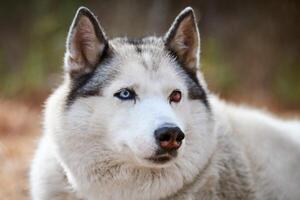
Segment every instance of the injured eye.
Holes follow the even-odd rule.
[[[176,103],[180,102],[182,95],[180,91],[179,90],[175,90],[170,94],[169,98],[169,102],[172,103],[172,102]]]
[[[121,100],[135,100],[136,96],[136,95],[135,91],[127,88],[124,88],[120,90],[114,94],[114,97],[116,97],[120,99]]]

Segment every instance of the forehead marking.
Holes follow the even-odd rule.
[[[101,96],[103,88],[109,84],[112,80],[116,78],[117,74],[119,73],[119,69],[117,67],[113,67],[111,66],[112,60],[112,55],[111,55],[102,60],[98,65],[95,69],[95,70],[87,74],[81,76],[75,79],[73,79],[72,78],[70,87],[71,89],[67,97],[67,99],[66,104],[67,108],[71,106],[76,99],[81,97],[97,96]]]
[[[164,54],[161,49],[151,45],[142,45],[144,46],[140,47],[141,51],[140,56],[142,65],[144,66],[146,70],[148,70],[157,71],[159,68],[161,64],[161,60],[164,55]]]
[[[153,61],[150,54],[149,53],[144,51],[141,55],[142,63],[145,69],[148,70],[152,68],[153,68]]]
[[[135,48],[136,51],[139,55],[142,51],[142,50],[139,45],[136,45]]]
[[[111,54],[111,55],[104,59],[105,62],[99,65],[94,72],[86,75],[77,80],[73,80],[72,87],[67,99],[67,105],[71,105],[77,97],[85,97],[98,95],[102,95],[101,92],[104,87],[115,78],[119,72],[119,68],[114,65],[110,66],[111,62],[115,60],[119,56],[128,59],[134,60],[141,63],[142,66],[148,71],[152,70],[155,71],[159,69],[159,67],[164,67],[162,63],[163,59],[169,57],[170,61],[177,63],[179,68],[175,67],[175,70],[183,70],[185,75],[187,76],[183,76],[188,87],[189,93],[189,98],[195,100],[201,100],[208,109],[210,108],[206,92],[193,73],[186,69],[186,68],[180,61],[174,52],[170,51],[171,50],[165,48],[164,43],[158,38],[148,38],[140,40],[129,41],[125,38],[118,38],[110,41],[113,46],[115,50],[115,55]]]

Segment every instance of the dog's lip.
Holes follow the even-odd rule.
[[[162,154],[164,155],[160,155],[152,156],[146,159],[148,160],[155,163],[162,164],[167,162],[173,159],[175,157],[168,154]]]

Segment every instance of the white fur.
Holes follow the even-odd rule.
[[[299,161],[292,160],[297,152],[287,152],[286,145],[291,146],[300,152],[299,134],[300,136],[299,122],[292,122],[279,120],[267,114],[251,109],[229,105],[212,96],[210,100],[214,119],[209,119],[204,107],[200,102],[190,101],[185,96],[180,105],[169,106],[162,91],[169,91],[167,81],[171,77],[167,76],[161,79],[167,83],[156,81],[150,87],[145,72],[138,71],[141,76],[133,76],[125,81],[126,73],[113,83],[104,91],[105,97],[92,97],[77,100],[69,111],[64,111],[65,94],[68,86],[65,82],[50,98],[46,106],[45,119],[45,132],[34,161],[31,176],[32,193],[33,199],[61,199],[70,198],[74,195],[88,199],[158,199],[171,195],[193,180],[205,165],[212,155],[216,147],[216,136],[224,134],[229,135],[241,144],[253,166],[250,167],[254,170],[259,165],[265,169],[257,175],[265,178],[268,182],[272,182],[273,188],[262,190],[282,191],[287,199],[294,199],[300,195],[297,189],[300,178],[300,172],[292,171],[289,165]],[[142,159],[150,155],[155,148],[154,138],[150,136],[156,127],[164,123],[175,123],[184,130],[186,134],[185,143],[178,158],[166,166],[153,166]],[[120,80],[127,84],[132,80],[132,84],[140,82],[140,96],[144,90],[145,98],[135,105],[131,102],[121,102],[117,99],[113,99],[111,93],[122,84]],[[178,79],[176,88],[182,88],[186,92],[183,84]]]
[[[71,78],[66,76],[64,83],[51,95],[46,104],[43,134],[33,161],[30,175],[31,193],[33,200],[60,200],[64,199],[105,200],[134,200],[183,199],[187,200],[198,199],[221,199],[220,193],[228,195],[224,200],[229,200],[231,195],[241,191],[235,190],[218,191],[226,187],[218,183],[225,180],[235,188],[244,187],[248,191],[254,191],[254,197],[249,199],[282,199],[295,200],[300,198],[300,191],[298,187],[300,183],[300,121],[288,121],[278,119],[269,114],[249,108],[232,105],[224,102],[212,95],[208,95],[209,110],[201,100],[190,100],[187,76],[174,60],[164,50],[164,43],[159,39],[152,40],[154,44],[140,47],[149,50],[137,55],[134,45],[124,44],[120,47],[120,42],[111,41],[110,46],[116,50],[113,61],[103,69],[116,68],[117,77],[102,89],[101,95],[77,98],[71,105],[66,106],[67,97],[71,89]],[[148,160],[158,148],[154,138],[154,130],[169,122],[179,127],[185,134],[185,138],[176,158],[165,164],[157,164]],[[122,88],[133,88],[138,96],[136,100],[122,101],[113,95]],[[170,103],[168,98],[173,90],[181,90],[182,100],[178,103]],[[206,91],[206,86],[201,74],[197,72],[199,81]],[[88,86],[94,87],[93,82]],[[238,182],[241,178],[245,182]]]
[[[156,74],[150,74],[133,61],[125,64],[118,78],[103,91],[103,97],[93,97],[77,99],[67,112],[62,102],[65,101],[68,84],[67,80],[48,100],[45,113],[45,133],[43,143],[40,147],[36,155],[31,177],[32,187],[37,188],[32,190],[33,199],[50,199],[42,196],[36,190],[52,193],[45,196],[58,196],[50,190],[35,183],[44,178],[36,169],[48,164],[43,162],[39,157],[55,160],[67,177],[65,184],[69,184],[79,197],[82,196],[88,199],[156,199],[173,194],[184,185],[192,181],[210,157],[216,142],[211,120],[207,115],[207,111],[204,105],[198,101],[191,102],[187,96],[187,89],[172,63],[162,60],[159,64],[166,66],[157,70]],[[166,123],[173,123],[182,129],[186,135],[183,145],[179,150],[178,158],[165,165],[152,164],[144,159],[153,154],[157,148],[153,134],[155,129]],[[122,102],[113,96],[114,92],[125,86],[134,87],[139,96],[138,102]],[[181,102],[177,104],[169,104],[168,95],[175,89],[181,89],[183,97]]]

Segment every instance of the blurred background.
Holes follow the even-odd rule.
[[[12,0],[1,2],[0,11],[0,160],[0,199],[28,199],[28,186],[27,182],[28,168],[37,139],[41,131],[41,113],[43,102],[49,94],[61,81],[63,57],[67,32],[77,8],[82,5],[89,7],[97,16],[109,37],[124,36],[137,37],[149,35],[162,35],[169,27],[175,16],[186,6],[192,6],[195,10],[198,18],[201,38],[201,68],[208,83],[209,89],[227,100],[259,107],[276,113],[282,116],[300,116],[300,2],[296,0],[274,1],[247,0],[243,1],[217,0],[153,0],[112,0],[108,1],[56,0],[33,0],[21,1]]]

